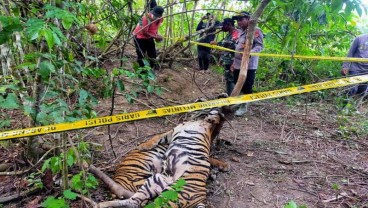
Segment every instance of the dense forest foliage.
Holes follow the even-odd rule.
[[[121,93],[132,103],[140,90],[144,90],[150,93],[160,93],[160,87],[154,82],[155,76],[149,67],[141,68],[133,61],[135,54],[126,49],[132,46],[132,31],[142,15],[147,11],[148,2],[141,0],[137,1],[129,0],[79,0],[60,1],[28,0],[24,1],[4,0],[0,3],[0,55],[1,65],[0,80],[0,131],[13,130],[12,116],[9,112],[21,112],[28,125],[17,128],[29,127],[74,121],[98,116],[94,108],[100,98],[109,98],[113,100],[116,91]],[[366,32],[367,22],[358,22],[367,12],[367,7],[359,0],[271,0],[258,21],[258,27],[262,29],[265,35],[265,46],[264,53],[277,54],[345,57],[354,37]],[[165,53],[178,39],[193,33],[201,17],[208,12],[212,12],[218,20],[233,16],[234,12],[245,11],[254,12],[260,0],[241,1],[229,0],[200,1],[190,0],[160,0],[156,2],[165,8],[164,16],[165,20],[159,32],[164,35],[164,41],[156,45],[161,52],[160,63],[171,62],[164,57],[170,55]],[[340,76],[341,62],[330,61],[287,59],[263,57],[257,75],[256,90],[261,91],[332,79]],[[66,206],[66,199],[75,199],[75,191],[83,195],[96,185],[96,179],[82,171],[68,179],[68,167],[81,163],[78,158],[88,158],[88,145],[81,139],[77,151],[67,148],[68,139],[63,133],[53,134],[53,138],[60,138],[48,151],[61,146],[62,152],[46,160],[42,167],[42,171],[49,169],[54,173],[62,173],[65,181],[72,181],[70,188],[67,182],[63,182],[64,198],[49,198],[47,203],[59,203]],[[43,152],[38,137],[31,137],[26,143],[27,155],[37,161]],[[181,47],[183,54],[196,55],[196,46],[187,42],[182,43]],[[108,59],[120,61],[120,67],[109,69],[102,67],[102,63]],[[125,87],[127,82],[137,84],[129,88]],[[180,62],[181,53],[174,56]],[[221,40],[224,34],[218,34],[217,39]],[[7,140],[0,145],[9,145]],[[112,103],[111,114],[115,111]]]

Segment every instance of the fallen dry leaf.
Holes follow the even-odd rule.
[[[255,153],[251,151],[247,151],[247,155],[248,157],[252,157],[254,154]]]
[[[25,208],[36,208],[40,207],[39,203],[40,203],[41,198],[42,200],[42,196],[36,196],[34,199],[25,204]]]
[[[240,159],[237,157],[232,157],[231,160],[235,162],[240,162]]]

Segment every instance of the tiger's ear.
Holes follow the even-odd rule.
[[[207,99],[202,97],[198,98],[193,102],[195,103],[199,102],[203,102],[207,101]]]
[[[218,95],[217,98],[218,99],[223,98],[227,98],[230,96],[226,93],[222,93]]]

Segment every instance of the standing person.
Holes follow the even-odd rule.
[[[364,34],[355,38],[351,45],[350,49],[347,55],[347,57],[361,58],[368,58],[368,34]],[[344,62],[342,66],[341,74],[345,76],[348,75],[359,75],[368,74],[368,63],[366,62]],[[353,87],[348,93],[349,96],[356,95],[360,95],[365,96],[368,92],[368,83],[364,83]]]
[[[218,43],[214,42],[216,41],[211,41],[211,44],[217,45],[234,50],[235,50],[236,42],[237,41],[239,37],[240,31],[235,28],[235,21],[230,18],[225,18],[222,23],[222,28],[220,29],[224,32],[227,32],[227,34],[223,40]],[[221,54],[220,60],[224,69],[224,74],[226,85],[226,91],[228,95],[230,95],[234,87],[234,80],[233,73],[234,72],[230,71],[230,68],[233,63],[234,59],[235,52],[225,51]]]
[[[209,66],[211,52],[211,48],[203,46],[198,45],[197,48],[198,54],[199,70],[204,70],[204,71],[208,70]],[[197,26],[196,31],[197,31],[213,26],[213,24],[215,24],[213,15],[209,13],[206,14],[206,15],[202,17],[198,25]],[[209,33],[205,33],[201,34],[199,42],[202,43],[209,43],[215,39],[214,29],[213,31],[209,31]],[[205,23],[204,20],[208,20]]]
[[[137,61],[140,67],[144,67],[145,65],[143,58],[147,55],[149,59],[149,64],[152,69],[157,69],[157,64],[156,60],[157,54],[156,52],[155,41],[160,42],[163,38],[159,33],[158,35],[158,30],[164,19],[161,18],[164,11],[163,7],[159,6],[156,6],[148,13],[143,16],[141,20],[138,24],[133,32],[134,37],[134,41],[137,55]]]
[[[237,22],[240,29],[240,33],[239,38],[236,44],[236,48],[235,50],[240,53],[235,53],[234,61],[230,69],[234,75],[234,79],[235,83],[237,82],[239,75],[242,58],[243,54],[240,52],[243,52],[245,47],[247,29],[249,24],[250,14],[249,12],[243,11],[238,15],[231,18],[238,21]],[[245,82],[241,90],[242,93],[247,94],[251,94],[255,78],[257,67],[258,69],[258,64],[259,56],[252,56],[249,60],[247,75]],[[262,51],[263,47],[263,35],[262,31],[257,27],[255,30],[253,42],[252,47],[250,52],[258,53]],[[235,116],[240,116],[244,115],[247,111],[248,103],[240,104],[239,108],[235,112]]]

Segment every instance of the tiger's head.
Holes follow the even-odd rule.
[[[194,112],[191,116],[191,120],[205,119],[208,116],[212,114],[213,115],[218,114],[222,116],[224,119],[224,115],[223,113],[224,107],[216,107],[214,108],[206,109]],[[220,94],[214,98],[213,99],[227,98],[228,97],[227,93],[222,93]],[[197,99],[193,102],[204,102],[208,101],[208,99],[201,97]],[[217,113],[215,112],[216,110],[217,112]]]
[[[190,119],[191,120],[198,120],[200,119],[205,121],[211,124],[211,128],[209,129],[211,133],[211,140],[214,140],[218,135],[222,127],[225,120],[224,109],[224,107],[216,107],[214,108],[206,109],[198,111],[195,112],[191,114]],[[222,93],[217,96],[213,99],[227,98],[229,96],[225,93]],[[204,102],[208,100],[205,98],[199,98],[194,102]]]
[[[203,120],[211,124],[212,124],[211,127],[210,131],[212,132],[211,136],[211,140],[213,140],[217,137],[221,130],[225,120],[225,117],[221,110],[221,108],[214,108],[216,109],[211,109],[211,110],[208,114]]]

